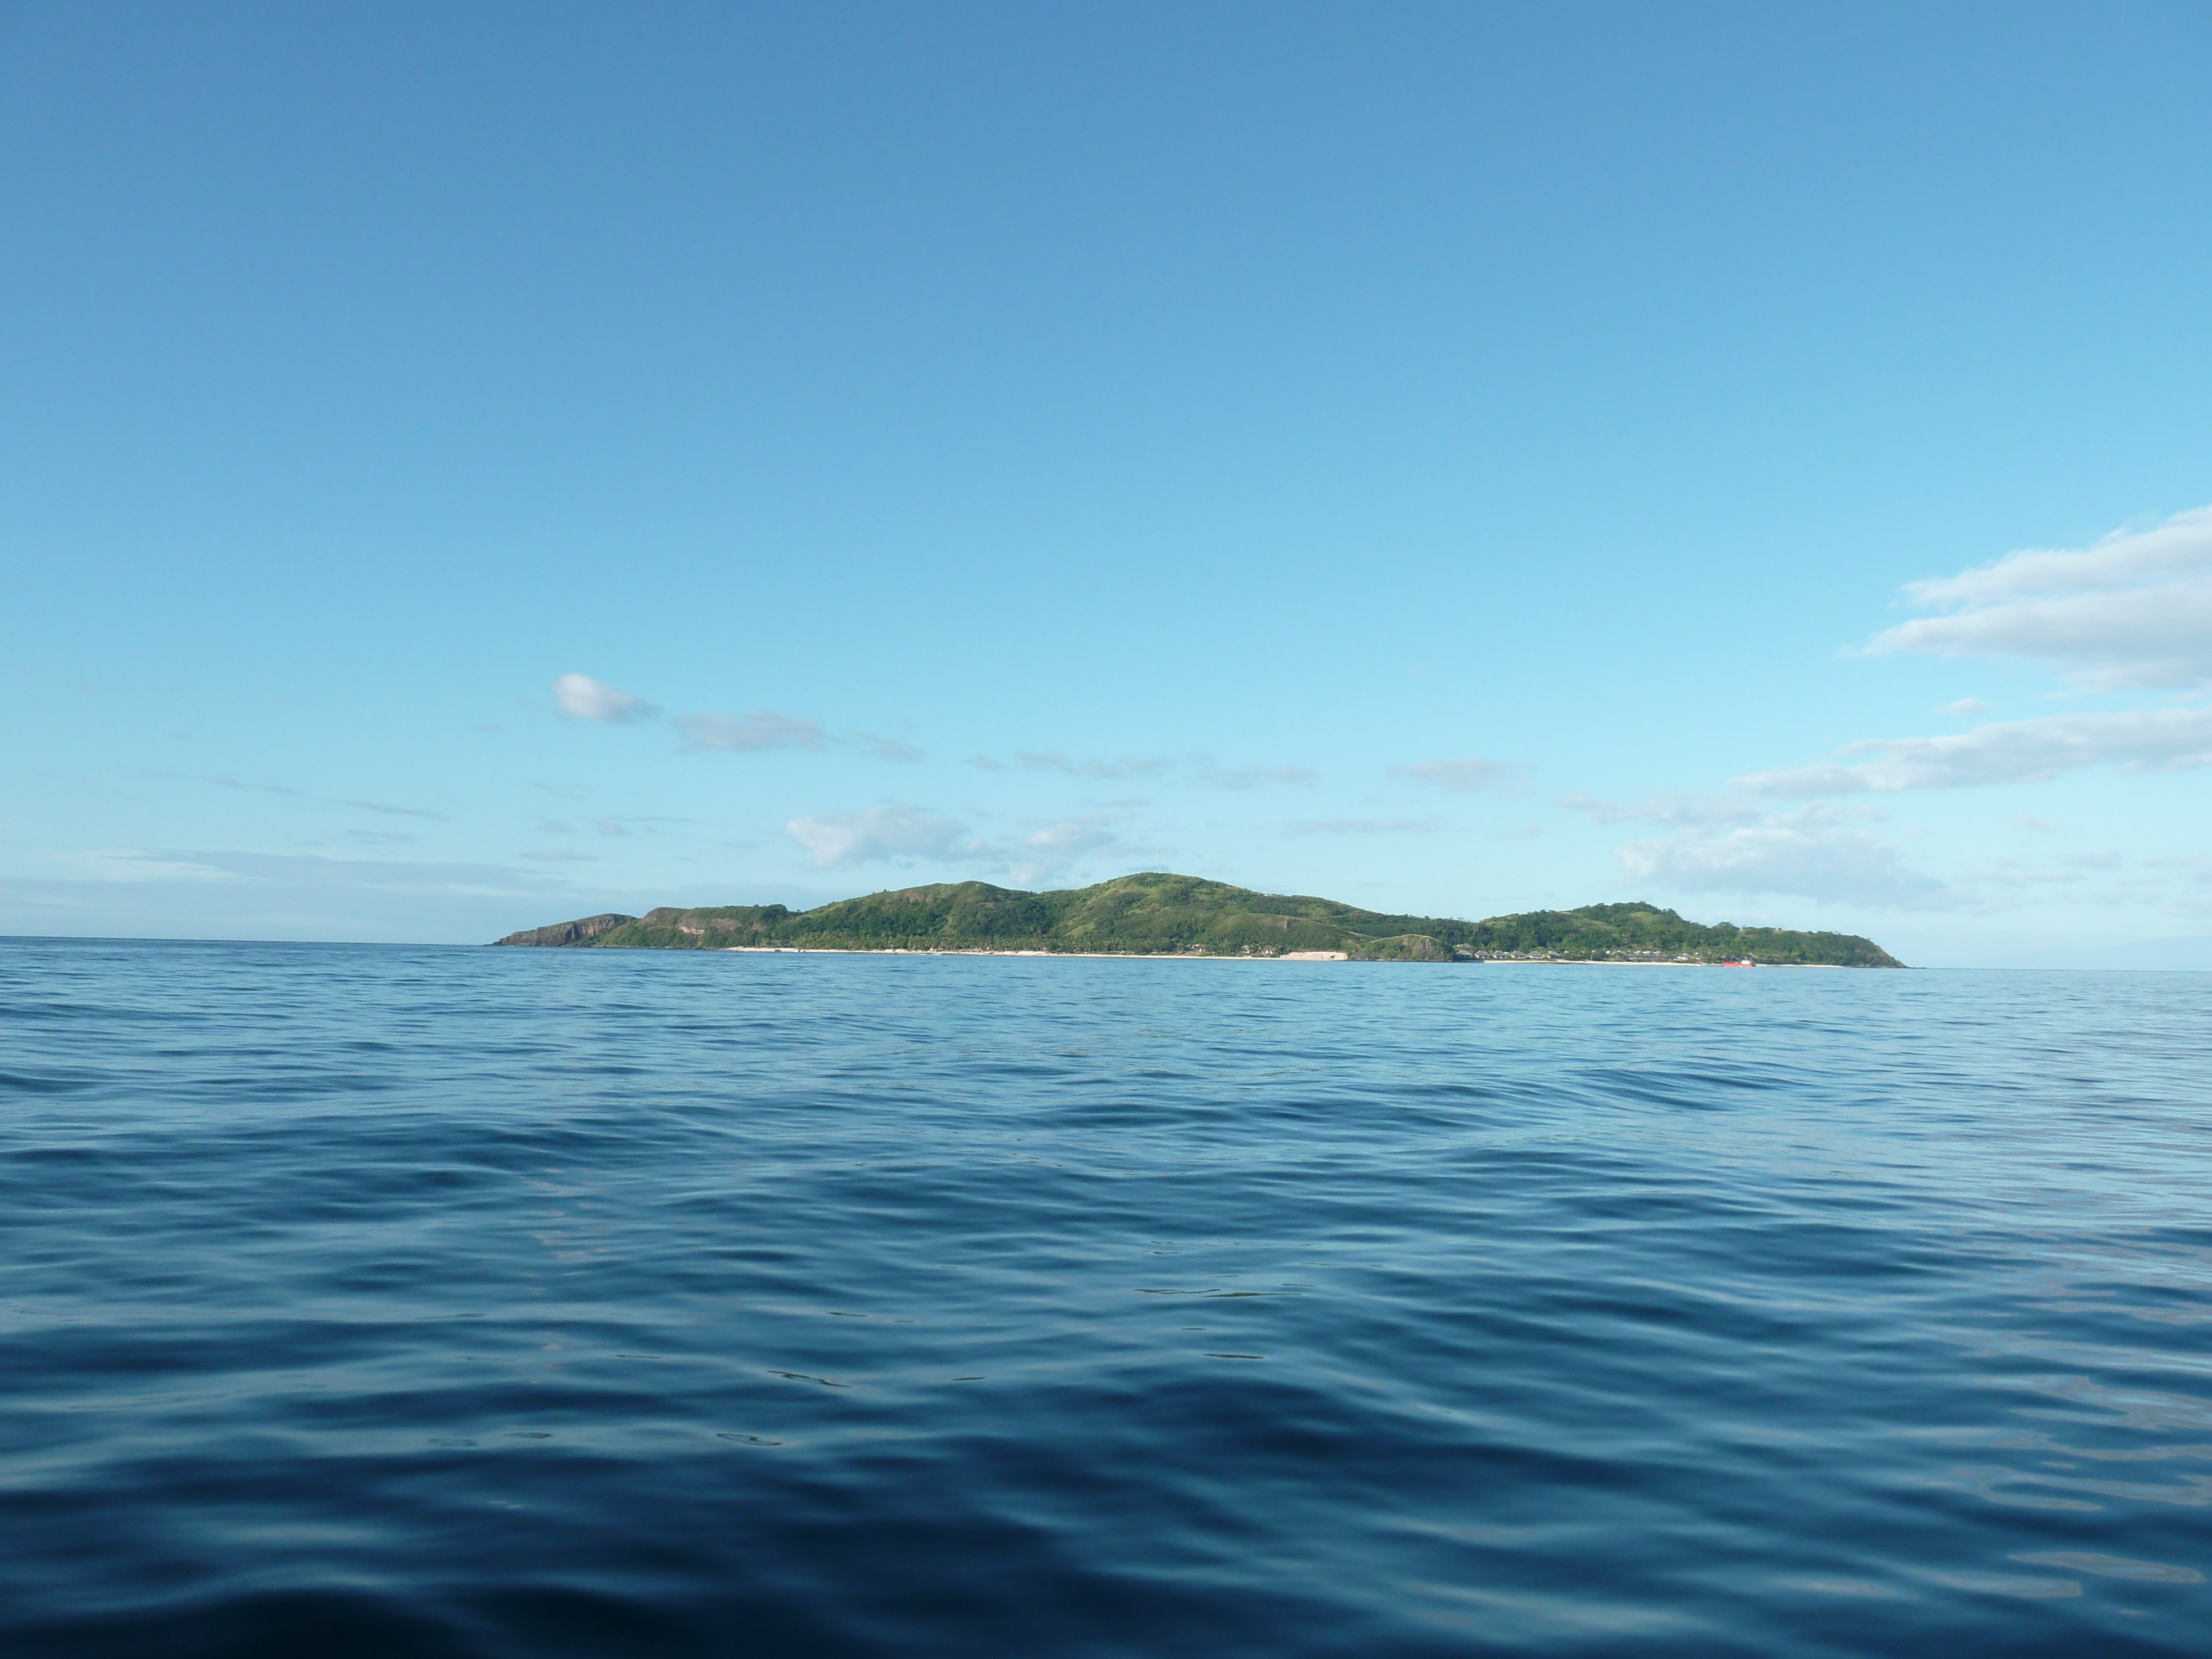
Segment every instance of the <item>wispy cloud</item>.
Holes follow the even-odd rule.
[[[1127,756],[1110,760],[1096,757],[1079,758],[1057,750],[1049,751],[1016,751],[1012,765],[1022,770],[1103,781],[1179,775],[1186,781],[1211,787],[1245,791],[1269,785],[1304,785],[1314,781],[1319,775],[1313,769],[1297,766],[1229,767],[1220,764],[1212,755],[1199,752],[1182,757]],[[1008,762],[981,753],[969,757],[964,763],[983,771],[1008,770]]]
[[[1323,835],[1425,834],[1436,832],[1439,823],[1432,818],[1369,817],[1297,821],[1285,825],[1282,833],[1290,836]]]
[[[274,854],[245,851],[145,848],[109,853],[102,861],[109,876],[116,879],[173,878],[187,874],[205,880],[282,883],[302,880],[341,881],[349,885],[403,889],[426,893],[510,895],[554,891],[555,878],[496,865],[385,860],[339,860],[309,854]]]
[[[1976,696],[1966,696],[1940,707],[1935,712],[1964,717],[1995,712],[1998,705]]]
[[[1027,823],[1018,833],[991,838],[977,834],[958,818],[901,802],[854,811],[793,818],[786,831],[808,850],[817,868],[841,868],[872,863],[932,862],[958,866],[969,872],[1005,875],[1018,884],[1032,884],[1055,876],[1083,859],[1120,843],[1119,828],[1132,814],[1122,809]]]
[[[578,672],[561,674],[553,683],[554,695],[562,711],[574,718],[604,723],[626,723],[651,719],[659,711],[636,696]]]
[[[1035,828],[1018,837],[1002,855],[1009,879],[1025,887],[1049,880],[1086,857],[1119,844],[1121,837],[1115,827],[1128,819],[1127,812],[1109,812],[1060,819]]]
[[[526,852],[522,854],[525,858],[541,862],[599,862],[596,855],[569,850],[537,849]]]
[[[786,824],[787,832],[809,851],[816,868],[843,867],[873,862],[919,859],[945,862],[987,852],[984,844],[960,821],[909,805],[896,804],[850,812],[794,817]]]
[[[1211,787],[1235,790],[1247,790],[1269,784],[1304,785],[1313,782],[1319,775],[1310,768],[1282,766],[1268,768],[1234,769],[1219,767],[1205,758],[1193,775],[1196,781]]]
[[[833,748],[855,749],[872,758],[895,763],[921,760],[921,750],[906,741],[862,732],[832,733],[814,720],[764,710],[734,715],[685,714],[676,717],[675,724],[684,737],[682,753],[715,751],[744,753],[781,750],[823,750]]]
[[[1922,909],[1950,908],[1958,901],[1943,882],[1902,866],[1895,848],[1867,829],[1865,813],[1824,803],[1761,816],[1757,822],[1729,827],[1697,827],[1620,847],[1615,853],[1625,872],[1635,880],[1682,890],[1800,896],[1880,908]]]
[[[855,748],[874,758],[890,763],[920,760],[921,750],[906,741],[860,731],[834,735],[811,719],[761,709],[738,714],[685,714],[675,716],[674,723],[683,736],[682,752],[754,752],[779,750],[822,750],[834,745]],[[611,724],[634,723],[659,718],[660,709],[634,695],[582,673],[563,673],[554,683],[555,696],[562,713],[573,718]]]
[[[1800,799],[1863,793],[1890,793],[2038,781],[2069,773],[2106,765],[2133,773],[2184,771],[2212,765],[2212,708],[2199,707],[2055,715],[2020,721],[1986,724],[1964,734],[1858,741],[1837,751],[1844,755],[1872,754],[1879,758],[1856,763],[1833,762],[1753,775],[1735,781],[1736,786],[1754,794]]]
[[[348,799],[337,804],[386,815],[408,817],[441,822],[449,821],[448,815],[433,811],[386,804],[364,799]]]
[[[515,860],[507,864],[420,861],[362,853],[353,856],[155,848],[109,850],[69,861],[82,874],[0,878],[0,908],[22,932],[57,932],[64,918],[75,918],[74,931],[140,937],[428,940],[481,943],[520,927],[608,909],[637,912],[664,895],[577,884],[599,875],[603,867]]]
[[[1390,775],[1402,780],[1455,793],[1474,793],[1519,778],[1527,769],[1519,764],[1496,762],[1475,757],[1394,765]]]
[[[227,774],[205,775],[204,781],[220,787],[237,791],[244,791],[251,787],[236,778]],[[273,786],[258,786],[264,793],[297,794],[300,791]],[[168,778],[179,777],[185,775],[142,769],[148,775]]]
[[[1170,769],[1175,763],[1163,758],[1127,757],[1113,762],[1095,758],[1073,760],[1062,751],[1043,753],[1023,751],[1016,753],[1016,763],[1024,769],[1098,779],[1116,779],[1132,776],[1156,775]],[[996,769],[996,764],[979,757],[969,763],[981,763],[989,769]]]
[[[228,775],[186,774],[170,770],[143,768],[134,769],[140,775],[167,781],[196,781],[231,791],[258,793],[327,806],[340,806],[390,816],[403,816],[439,822],[451,821],[447,814],[427,809],[399,805],[362,799],[338,799],[313,795],[297,787],[268,783],[247,783]]]
[[[2087,690],[2191,687],[2212,681],[2212,506],[2182,513],[2148,529],[2116,531],[2087,549],[2024,550],[1959,574],[1912,583],[1906,591],[1913,604],[1944,613],[1915,619],[1883,631],[1869,642],[1870,653],[1914,652],[1961,658],[2007,657],[2041,663]]]
[[[678,717],[676,723],[685,736],[685,752],[711,751],[750,752],[784,749],[820,750],[830,742],[821,726],[812,720],[787,716],[764,709],[732,716],[689,714]]]
[[[922,757],[922,750],[902,740],[882,738],[863,732],[854,732],[845,740],[859,747],[872,758],[890,763],[908,763],[919,761]]]
[[[1607,801],[1577,792],[1568,792],[1555,798],[1559,806],[1582,813],[1600,825],[1634,821],[1648,821],[1683,827],[1713,827],[1752,823],[1761,817],[1761,809],[1737,797],[1661,791],[1632,802]]]

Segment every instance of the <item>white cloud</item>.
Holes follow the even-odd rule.
[[[1285,825],[1283,833],[1287,836],[1405,833],[1434,833],[1439,827],[1435,818],[1356,818],[1297,821]]]
[[[2141,529],[2118,532],[2086,548],[2027,550],[1955,575],[1911,584],[1910,599],[1934,613],[1887,629],[1869,642],[1869,653],[1917,652],[1961,658],[2010,657],[2036,664],[2088,690],[2163,690],[2199,694],[2164,699],[2163,706],[2071,713],[1978,724],[1964,732],[1854,741],[1819,763],[1759,773],[1732,781],[1740,796],[1660,795],[1626,804],[1568,795],[1559,802],[1602,823],[1641,817],[1671,826],[1671,832],[1618,848],[1622,866],[1638,878],[1686,890],[1796,896],[1905,908],[1980,908],[2045,883],[2067,884],[2104,902],[2090,882],[2117,894],[2132,880],[2112,851],[1954,874],[1948,884],[1904,866],[1895,848],[1867,826],[1871,809],[1853,810],[1822,798],[2027,784],[2098,769],[2138,775],[2212,769],[2212,507]],[[1966,720],[1995,713],[1996,704],[1968,696],[1936,711]],[[1759,798],[1813,804],[1784,811],[1759,805]],[[2019,826],[2046,833],[2051,826],[2022,816]]]
[[[1874,754],[1881,758],[1856,764],[1832,762],[1735,779],[1735,786],[1759,795],[1797,799],[2038,781],[2072,771],[2108,764],[2132,773],[2182,771],[2212,764],[2212,708],[2171,708],[2161,709],[2074,714],[1981,726],[1964,734],[1861,741],[1845,746],[1839,754]]]
[[[2023,550],[1957,575],[1911,583],[1906,591],[1915,604],[1946,613],[1905,623],[1878,634],[1867,648],[1874,652],[1922,652],[1953,657],[2013,657],[2051,666],[2083,689],[2182,688],[2212,681],[2212,506],[2179,514],[2149,529],[2115,532],[2087,549]]]
[[[605,723],[624,723],[653,718],[659,711],[635,696],[578,672],[562,675],[553,682],[554,694],[562,711],[574,718]]]
[[[786,716],[764,709],[738,716],[683,715],[676,722],[685,735],[685,752],[708,750],[745,752],[793,748],[821,750],[830,740],[819,724],[809,719]]]
[[[1390,767],[1392,776],[1455,793],[1470,793],[1483,790],[1518,775],[1525,767],[1469,757],[1453,760],[1426,762]]]
[[[1901,866],[1894,849],[1865,828],[1863,815],[1823,803],[1761,817],[1758,822],[1730,828],[1695,828],[1618,848],[1615,855],[1632,878],[1681,890],[1801,896],[1883,908],[1946,908],[1954,901],[1942,882]]]
[[[989,850],[957,820],[901,804],[845,813],[794,817],[786,824],[786,832],[807,848],[817,868],[841,867],[872,862],[915,859],[945,861],[975,855]]]

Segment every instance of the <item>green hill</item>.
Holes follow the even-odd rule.
[[[1747,956],[1762,963],[1887,967],[1903,965],[1866,939],[1841,933],[1700,925],[1644,902],[1605,904],[1470,921],[1380,914],[1321,898],[1267,895],[1217,882],[1166,873],[1138,873],[1082,889],[1032,894],[974,882],[903,888],[793,912],[782,905],[656,908],[640,919],[610,914],[510,934],[499,945],[574,948],[720,949],[750,947],[1277,956],[1291,951],[1338,951],[1366,960],[1480,961],[1494,957],[1571,960],[1717,960]]]

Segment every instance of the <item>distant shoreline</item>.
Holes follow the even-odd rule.
[[[1267,955],[1235,953],[1062,951],[1035,950],[937,949],[773,945],[705,947],[705,953],[772,954],[912,955],[935,957],[968,957],[1235,962],[1347,962],[1348,953],[1302,951]],[[1503,958],[1462,957],[1459,965],[1517,967],[1593,967],[1660,969],[1722,968],[1731,964],[1692,961],[1627,961],[1597,958]],[[1850,971],[1844,963],[1754,963],[1757,968],[1802,968]]]
[[[921,949],[908,947],[858,948],[854,947],[775,945],[702,947],[708,953],[781,954],[907,955],[1056,958],[1070,957],[1135,960],[1278,961],[1347,961],[1346,953],[1291,952],[1272,956],[1247,955],[1243,953],[1060,951],[1038,950]]]

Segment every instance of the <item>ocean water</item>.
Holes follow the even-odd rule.
[[[2212,1631],[2212,975],[1675,970],[462,950],[0,940],[0,1650],[10,1655],[1881,1655],[2205,1654]]]

